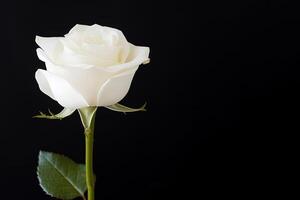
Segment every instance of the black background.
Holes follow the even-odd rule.
[[[36,176],[37,157],[40,149],[64,154],[79,162],[84,162],[84,138],[81,125],[77,113],[61,121],[40,120],[30,118],[39,111],[45,111],[49,108],[53,111],[59,111],[61,107],[40,91],[34,78],[35,71],[39,68],[44,68],[44,64],[38,60],[35,50],[37,46],[34,41],[35,35],[48,36],[61,36],[76,24],[100,24],[121,29],[129,41],[137,45],[149,46],[151,50],[151,63],[140,68],[135,77],[129,93],[122,103],[129,106],[138,106],[147,101],[149,111],[124,115],[99,108],[96,124],[95,157],[95,169],[97,176],[96,199],[106,199],[206,199],[204,195],[230,197],[239,197],[281,195],[288,195],[293,189],[292,185],[287,192],[284,185],[289,185],[288,177],[293,179],[292,169],[298,157],[291,157],[297,148],[295,137],[299,132],[298,124],[299,118],[299,48],[300,44],[299,17],[299,8],[288,1],[201,1],[197,4],[186,1],[93,1],[13,1],[1,2],[1,71],[0,87],[1,91],[0,190],[3,199],[51,199],[40,189]]]

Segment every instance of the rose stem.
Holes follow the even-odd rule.
[[[93,163],[93,150],[94,134],[95,114],[94,115],[91,122],[91,123],[89,127],[85,129],[85,133],[86,155],[86,182],[87,186],[88,200],[94,200],[95,193],[94,192],[95,180],[94,182]]]

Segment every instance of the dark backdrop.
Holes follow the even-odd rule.
[[[31,0],[21,1],[1,1],[1,72],[0,87],[1,91],[0,184],[1,199],[51,199],[39,188],[36,176],[37,157],[40,149],[64,154],[79,162],[84,161],[84,138],[79,118],[77,114],[61,121],[39,120],[31,117],[39,111],[58,111],[62,108],[39,90],[33,75],[38,68],[44,68],[44,64],[38,60],[35,50],[37,46],[34,41],[35,35],[48,36],[61,36],[77,23],[90,25],[96,23],[121,29],[131,43],[151,47],[151,63],[140,68],[135,77],[128,95],[122,102],[130,106],[138,106],[147,101],[149,111],[124,115],[99,108],[96,124],[95,157],[95,169],[97,176],[96,192],[97,199],[139,199],[205,199],[203,195],[230,197],[240,197],[269,195],[291,194],[284,190],[283,184],[288,185],[287,177],[292,178],[291,169],[296,158],[291,156],[297,146],[294,136],[298,134],[299,106],[299,53],[300,37],[298,8],[287,1],[201,1],[197,4],[186,1],[102,1],[35,1]]]

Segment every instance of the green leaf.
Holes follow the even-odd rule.
[[[146,103],[144,103],[144,105],[139,108],[132,108],[122,105],[118,103],[110,106],[106,106],[106,108],[107,108],[114,111],[126,113],[129,112],[131,112],[146,111],[145,106],[146,108]]]
[[[37,170],[39,182],[43,190],[49,195],[57,198],[66,200],[75,198],[80,196],[85,200],[84,194],[86,190],[85,165],[76,163],[70,159],[62,155],[52,153],[48,152],[40,151],[39,157],[39,161],[38,170]]]
[[[84,107],[86,108],[82,108],[78,109],[82,123],[85,129],[90,128],[91,122],[95,119],[95,115],[98,107]]]
[[[32,117],[34,118],[38,118],[51,119],[57,119],[61,120],[66,117],[70,116],[76,109],[66,108],[65,108],[59,113],[57,114],[53,114],[49,109],[48,111],[50,115],[45,114],[42,112],[40,112],[40,115],[36,115]]]

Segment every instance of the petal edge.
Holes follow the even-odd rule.
[[[62,78],[47,71],[39,69],[36,73],[36,78],[41,89],[41,91],[55,100],[61,105],[66,108],[78,108],[90,106],[88,104],[82,95],[71,86],[67,81]]]
[[[129,72],[121,74],[120,74],[109,79],[105,82],[99,90],[97,96],[97,106],[109,106],[117,103],[123,99],[126,95],[128,92],[133,78],[136,70]]]

